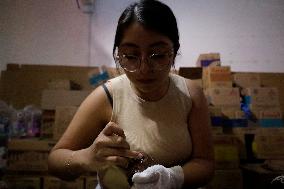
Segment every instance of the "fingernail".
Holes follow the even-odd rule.
[[[139,159],[143,158],[145,156],[141,153],[139,153],[138,156]]]

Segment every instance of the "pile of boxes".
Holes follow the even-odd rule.
[[[226,188],[241,189],[243,184],[242,170],[240,169],[241,161],[254,159],[269,160],[270,164],[266,164],[271,167],[280,166],[284,159],[284,150],[280,147],[284,145],[284,128],[282,112],[279,101],[280,91],[275,86],[262,86],[261,77],[259,73],[235,73],[231,71],[231,67],[221,65],[220,54],[218,53],[201,54],[197,61],[197,67],[191,68],[180,68],[179,74],[188,76],[198,85],[203,88],[208,101],[208,105],[210,114],[213,134],[214,149],[216,164],[215,176],[208,188],[217,189]],[[55,78],[46,80],[45,86],[42,90],[39,105],[42,110],[42,121],[40,138],[24,139],[13,139],[8,141],[8,159],[7,174],[5,178],[8,184],[14,188],[28,188],[28,187],[45,189],[54,188],[62,188],[71,189],[76,188],[83,189],[94,188],[97,182],[95,175],[86,175],[73,182],[68,182],[52,177],[47,174],[47,157],[50,150],[63,134],[73,117],[82,101],[89,95],[92,89],[66,78]],[[114,68],[108,68],[109,75],[114,77],[118,75]]]
[[[236,136],[229,134],[224,134],[224,129],[236,127],[245,127],[247,124],[244,114],[241,110],[241,105],[240,92],[239,88],[233,86],[232,74],[229,66],[220,66],[220,59],[218,65],[210,64],[203,68],[202,77],[203,87],[205,95],[207,98],[209,110],[214,136],[213,140],[215,159],[215,175],[208,187],[213,189],[222,188],[242,189],[242,175],[239,167],[240,163],[240,142]]]
[[[207,62],[204,58],[212,56],[212,53],[200,55],[197,61],[197,66],[202,66],[202,87],[207,98],[213,133],[214,148],[216,165],[215,176],[208,188],[228,188],[239,189],[243,188],[242,182],[243,180],[240,161],[244,162],[268,160],[275,163],[273,160],[277,159],[278,167],[284,162],[284,152],[280,146],[284,145],[284,127],[282,113],[280,106],[278,88],[274,87],[265,87],[261,85],[261,81],[260,74],[256,73],[232,73],[229,66],[222,66],[220,59],[216,63],[212,57]]]
[[[43,71],[39,67],[41,66],[34,66],[41,71],[35,71],[28,70],[17,68],[17,71],[8,70],[4,73],[10,74],[13,76],[12,72],[18,72],[25,76],[25,72],[32,73],[36,76],[42,73],[42,77],[49,77],[49,73],[54,74],[53,70],[62,70],[62,76],[58,74],[58,78],[40,78],[39,86],[35,85],[31,85],[36,91],[40,89],[40,99],[36,102],[42,111],[42,120],[40,130],[40,136],[34,137],[12,137],[8,140],[7,145],[8,150],[5,174],[2,179],[1,187],[7,184],[7,188],[18,189],[25,189],[29,188],[40,189],[92,189],[97,185],[97,180],[95,172],[88,175],[83,175],[75,181],[71,182],[64,181],[48,175],[48,164],[47,166],[48,155],[51,149],[63,134],[73,117],[78,107],[82,102],[91,92],[94,87],[86,87],[86,83],[78,83],[68,78],[60,78],[64,75],[73,75],[74,68],[63,67],[43,66]],[[80,76],[84,74],[77,74],[77,81],[84,81],[83,77],[85,77],[87,83],[88,76]]]

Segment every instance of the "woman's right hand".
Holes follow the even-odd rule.
[[[85,161],[84,164],[86,166],[85,169],[92,172],[102,170],[110,165],[115,165],[122,168],[127,168],[128,164],[129,158],[137,159],[142,157],[142,154],[138,152],[130,150],[130,147],[126,140],[124,132],[117,124],[113,122],[109,122],[106,126],[97,137],[91,146],[85,149],[84,156]]]

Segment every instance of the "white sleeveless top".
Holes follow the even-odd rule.
[[[113,100],[113,104],[112,121],[116,122],[124,131],[131,150],[143,151],[148,154],[158,163],[165,166],[171,166],[180,164],[189,159],[192,151],[192,142],[188,127],[188,119],[192,104],[191,98],[184,78],[178,75],[170,74],[170,82],[168,91],[164,97],[157,101],[146,101],[138,97],[131,88],[129,79],[124,75],[114,78],[110,80],[112,88]]]

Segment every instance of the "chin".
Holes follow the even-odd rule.
[[[154,83],[150,83],[152,84],[136,84],[136,88],[141,92],[146,93],[152,92],[158,89],[158,85]]]

